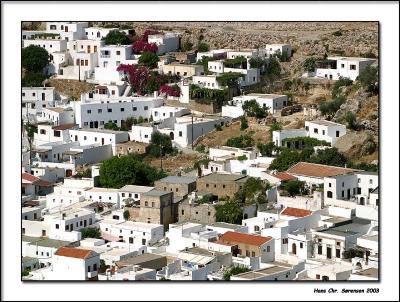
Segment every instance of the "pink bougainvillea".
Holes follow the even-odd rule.
[[[146,29],[140,38],[140,39],[133,43],[132,47],[135,53],[141,53],[147,51],[156,53],[158,50],[158,46],[154,43],[148,43],[148,36],[151,35],[158,34],[159,32],[154,30],[148,29],[147,30]]]
[[[181,94],[180,88],[176,85],[172,86],[166,85],[164,85],[160,87],[159,91],[160,93],[164,93],[168,96],[170,96],[179,97]]]
[[[135,91],[140,95],[142,95],[145,93],[145,89],[150,78],[150,73],[148,68],[143,66],[134,65],[126,64],[120,64],[117,69],[117,71],[122,72],[123,72],[128,75],[129,80],[130,84]]]

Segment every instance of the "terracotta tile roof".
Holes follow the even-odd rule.
[[[55,126],[51,129],[55,130],[64,130],[72,128],[76,126],[76,124],[74,123],[70,123],[66,124]]]
[[[61,247],[56,251],[55,255],[61,256],[74,258],[85,259],[89,258],[95,255],[96,253],[91,250],[83,249],[79,248],[67,247]]]
[[[312,211],[307,210],[303,209],[295,208],[291,207],[287,207],[286,209],[281,212],[281,215],[283,215],[297,217],[303,217],[308,216],[312,214]]]
[[[296,177],[288,173],[284,172],[279,172],[272,176],[276,176],[274,177],[278,178],[283,181],[293,180],[297,179]]]
[[[358,170],[346,168],[333,166],[303,162],[299,162],[287,170],[286,172],[290,174],[322,178],[325,177],[330,177],[338,175],[347,174]]]
[[[30,183],[34,185],[43,186],[43,187],[52,186],[52,183],[45,180],[43,180],[39,178],[28,173],[24,172],[23,174],[22,172],[22,180],[23,180]]]
[[[240,243],[245,244],[259,246],[271,240],[273,238],[271,237],[265,237],[261,236],[242,233],[229,231],[225,233],[219,238],[219,241],[224,242],[230,244]]]

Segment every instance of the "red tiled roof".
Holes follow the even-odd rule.
[[[76,124],[74,123],[70,123],[66,124],[55,126],[51,129],[55,130],[64,130],[72,128],[76,126]]]
[[[358,170],[346,168],[333,166],[303,162],[299,162],[287,170],[286,172],[290,174],[322,178],[325,177],[330,177],[338,175],[347,174]]]
[[[45,180],[43,180],[35,176],[25,172],[23,173],[22,174],[22,180],[24,180],[33,184],[34,185],[46,187],[47,186],[52,186],[52,183]]]
[[[312,214],[312,211],[307,210],[303,209],[295,208],[291,207],[287,207],[286,209],[281,212],[281,215],[283,215],[297,217],[303,217],[308,216]]]
[[[234,243],[239,243],[251,245],[259,246],[271,240],[273,238],[271,237],[265,237],[261,236],[242,233],[229,231],[225,233],[218,240],[229,244]]]
[[[297,179],[296,177],[288,173],[284,172],[279,172],[274,175],[277,179],[278,178],[283,181],[293,180]]]
[[[69,247],[61,247],[56,251],[55,255],[67,257],[85,259],[90,257],[95,254],[94,253],[93,251],[85,249]]]

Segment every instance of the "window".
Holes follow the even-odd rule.
[[[361,183],[361,179],[359,177],[358,179],[358,183]]]
[[[316,274],[316,279],[320,280],[318,279],[320,279],[320,275],[318,274]]]
[[[146,200],[145,205],[146,206],[148,206],[148,202]]]
[[[153,207],[155,207],[155,202],[152,202],[151,205]]]
[[[318,135],[318,128],[314,128],[314,133],[317,133]]]
[[[250,251],[246,250],[246,257],[249,257],[250,255]]]
[[[341,68],[344,68],[345,66],[346,65],[342,63],[341,66]]]
[[[376,199],[376,206],[379,206],[379,199]]]
[[[344,182],[342,182],[342,187],[344,187]]]
[[[198,211],[196,211],[195,214],[198,215]]]
[[[55,224],[55,228],[58,229],[59,229],[59,224]]]
[[[61,132],[57,130],[54,131],[54,136],[56,137],[60,137],[61,136]]]
[[[93,264],[93,271],[97,271],[97,264]]]
[[[339,137],[339,131],[336,131],[336,137]]]
[[[87,272],[90,272],[91,270],[90,264],[87,268]]]
[[[356,70],[356,65],[352,64],[350,64],[350,70]]]
[[[88,137],[84,136],[84,140],[87,140],[87,138]]]
[[[179,131],[179,135],[178,133],[179,137],[182,137],[182,131]]]
[[[369,181],[369,184],[372,184],[373,182],[373,180],[371,178]]]
[[[322,134],[325,135],[325,130],[322,130]]]
[[[84,122],[84,126],[88,126],[88,122]]]
[[[85,60],[85,66],[88,66],[88,60]]]
[[[133,111],[137,111],[137,107],[133,107]]]
[[[303,243],[301,241],[300,243],[300,247],[302,250],[303,246]]]
[[[148,106],[144,106],[144,109],[145,111],[148,110]]]
[[[69,230],[69,225],[66,225],[65,228],[66,231]]]
[[[107,112],[112,112],[112,110],[113,109],[109,108],[108,107]]]
[[[333,184],[329,183],[329,187],[333,186],[331,185]]]
[[[208,216],[212,215],[211,214],[210,210],[209,212],[208,210]]]
[[[336,258],[340,258],[340,249],[336,249]]]
[[[321,255],[322,255],[322,246],[318,246],[318,254]]]
[[[184,215],[184,210],[181,210],[181,215]]]
[[[253,257],[255,257],[255,252],[253,250],[251,253],[252,258]]]
[[[120,111],[123,112],[124,112],[124,108],[120,108]]]
[[[102,113],[102,109],[98,109],[98,113]]]
[[[91,114],[91,110],[87,110],[87,114]]]
[[[342,197],[343,199],[345,194],[343,193],[345,193],[343,189],[342,191],[342,195],[341,193]]]
[[[120,55],[120,51],[116,51],[116,55]]]
[[[267,250],[265,251],[270,252],[270,246],[267,246]]]
[[[333,194],[332,191],[327,191],[327,197],[329,198],[333,198]]]
[[[22,228],[22,234],[25,234],[25,228]]]

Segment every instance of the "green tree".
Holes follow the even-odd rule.
[[[319,109],[322,115],[327,115],[331,114],[332,115],[336,113],[339,109],[344,102],[345,104],[346,98],[343,96],[338,96],[337,98],[331,101],[329,101],[321,102],[319,105]]]
[[[248,159],[246,155],[240,155],[242,156],[238,156],[237,159],[237,160],[242,161],[247,160]]]
[[[106,45],[119,45],[117,44],[124,45],[128,45],[132,43],[132,42],[129,38],[124,32],[118,31],[111,31],[103,38],[105,46]]]
[[[245,134],[247,135],[241,135],[238,137],[229,138],[224,145],[232,147],[241,148],[251,147],[254,143],[254,142],[253,138],[249,135]]]
[[[248,204],[260,203],[265,203],[267,200],[266,194],[266,190],[270,188],[270,184],[258,178],[249,177],[243,185],[242,189],[238,191],[235,195],[234,199],[243,203]]]
[[[113,188],[120,188],[126,185],[140,185],[149,186],[153,184],[155,180],[165,177],[165,173],[152,167],[147,164],[138,156],[134,154],[128,154],[130,155],[120,157],[116,156],[102,162],[100,169],[100,173],[99,182],[102,187]]]
[[[120,130],[118,126],[114,122],[110,121],[106,123],[105,122],[104,127],[105,129],[117,131]]]
[[[199,53],[200,52],[206,52],[210,50],[208,49],[210,49],[208,44],[204,42],[199,42],[197,48]]]
[[[252,99],[252,100],[247,101],[242,105],[242,109],[243,109],[247,116],[252,117],[260,118],[264,118],[267,116],[268,112],[268,107],[266,107],[264,108],[259,105],[256,100]]]
[[[22,83],[21,83],[23,87],[39,87],[43,86],[43,82],[46,78],[46,76],[41,72],[26,72],[23,78],[22,79]]]
[[[101,233],[99,228],[85,227],[79,230],[81,233],[81,237],[82,239],[89,238],[101,238]]]
[[[240,122],[241,120],[241,128],[240,128],[242,131],[248,128],[249,126],[248,127],[248,122],[245,116],[242,116]]]
[[[144,118],[141,116],[139,116],[137,120],[137,124],[143,124],[144,122]]]
[[[316,59],[314,57],[310,57],[306,59],[305,60],[303,63],[303,67],[305,71],[310,72],[314,72],[316,67]]]
[[[244,273],[250,271],[250,269],[244,266],[240,266],[235,266],[231,268],[224,272],[223,276],[223,280],[228,281],[229,281],[232,275],[236,275],[242,273]]]
[[[332,93],[332,98],[335,99],[341,96],[342,94],[342,87],[344,87],[351,86],[353,82],[352,80],[348,78],[341,77],[333,84],[331,95]]]
[[[223,222],[235,224],[241,224],[243,212],[242,209],[237,201],[233,200],[229,200],[221,204],[219,204],[215,205],[216,214],[216,218],[217,222]]]
[[[157,67],[157,62],[159,62],[159,58],[156,53],[152,52],[143,52],[139,58],[138,63],[145,66],[149,68],[152,68]]]
[[[307,161],[314,163],[326,165],[337,166],[343,167],[346,163],[347,161],[344,155],[339,152],[337,148],[327,148],[329,149],[318,150],[315,155],[313,153]]]
[[[147,154],[148,154],[155,157],[165,156],[163,155],[167,154],[176,153],[176,149],[172,147],[172,141],[170,137],[170,136],[161,133],[157,131],[152,134],[150,143],[147,148]]]
[[[272,57],[272,59],[271,57],[268,65],[267,65],[265,74],[269,82],[272,83],[280,77],[281,73],[281,67],[279,62],[276,58]]]
[[[42,73],[44,68],[50,63],[50,56],[48,52],[43,48],[35,45],[30,45],[30,46],[23,48],[22,47],[21,56],[21,64],[24,69],[29,72],[40,73]]]
[[[130,211],[129,210],[125,210],[123,213],[123,216],[125,220],[129,220],[130,216]]]
[[[274,124],[271,124],[269,131],[270,133],[270,137],[272,141],[272,133],[273,131],[277,131],[282,130],[282,125],[280,123],[276,122],[272,123]]]
[[[272,142],[268,142],[270,143],[262,144],[264,143],[259,143],[257,144],[257,148],[261,154],[262,156],[271,157],[273,156],[273,152],[275,152],[279,150],[279,147],[275,146],[276,145]]]
[[[182,50],[185,51],[190,51],[192,50],[194,45],[190,40],[186,40],[183,44],[182,46]]]
[[[379,92],[379,85],[378,68],[373,66],[368,66],[363,70],[361,71],[357,79],[365,89],[369,92],[374,94],[378,94]]]
[[[301,194],[305,192],[305,183],[304,181],[294,180],[290,180],[282,184],[283,189],[288,192],[289,196],[295,196]]]
[[[347,124],[347,126],[351,129],[355,130],[357,129],[357,125],[356,116],[353,112],[346,112],[345,116],[345,120]]]

